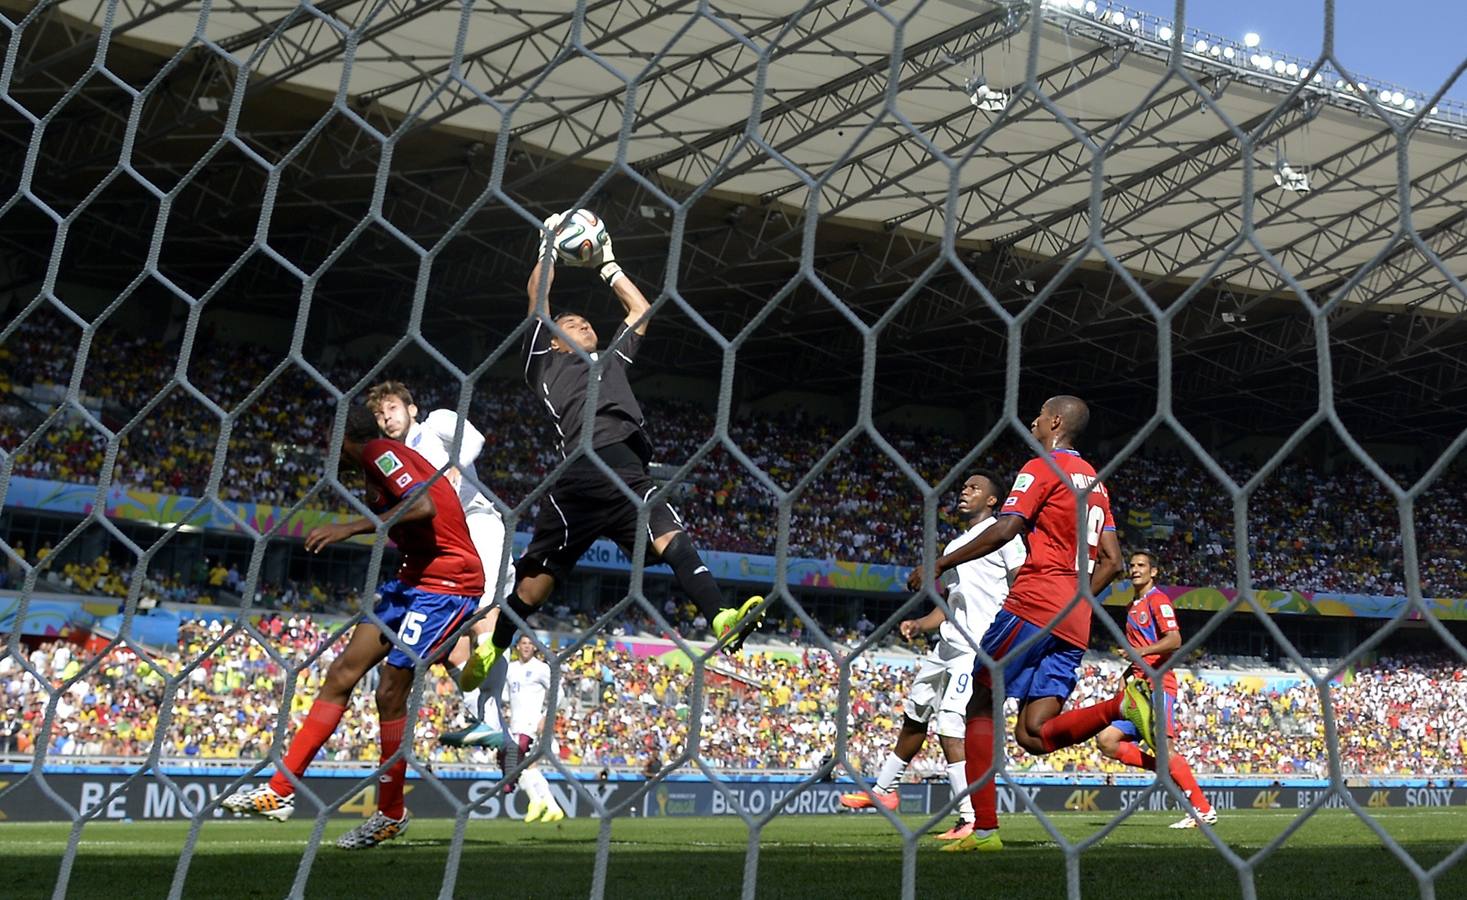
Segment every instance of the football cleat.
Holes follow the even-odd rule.
[[[843,793],[839,799],[841,805],[850,809],[861,809],[872,808],[879,805],[891,812],[896,812],[900,804],[900,795],[897,791],[883,792],[864,792]]]
[[[1218,815],[1215,809],[1210,809],[1204,813],[1189,814],[1168,827],[1172,829],[1195,829],[1199,827],[1199,819],[1208,825],[1215,825],[1218,820]]]
[[[401,819],[394,819],[385,815],[379,809],[367,821],[347,832],[337,839],[336,844],[339,848],[348,850],[367,849],[400,836],[406,832],[409,822],[409,816],[405,813]]]
[[[547,801],[543,812],[538,821],[545,824],[557,822],[565,818],[565,813],[557,804],[552,801]]]
[[[975,829],[971,834],[960,840],[948,844],[940,848],[940,852],[996,852],[1002,850],[1003,846],[997,830],[981,831]]]
[[[484,640],[475,646],[460,672],[458,681],[460,689],[466,693],[480,687],[502,651],[493,645],[492,640]]]
[[[741,649],[745,641],[759,626],[764,616],[762,612],[756,615],[752,612],[764,601],[764,597],[755,595],[749,598],[737,608],[725,608],[716,615],[712,624],[713,633],[720,650],[728,654],[735,654]]]
[[[547,811],[547,805],[543,801],[537,800],[532,800],[529,804],[524,820],[527,823],[533,823],[539,820],[542,815]]]
[[[974,830],[974,824],[959,818],[956,824],[949,830],[937,836],[937,839],[943,841],[953,841],[965,839],[970,836]]]
[[[468,747],[483,747],[493,749],[499,749],[503,744],[503,734],[501,730],[492,728],[483,722],[475,722],[464,728],[442,734],[439,738],[439,743],[449,746]]]
[[[294,794],[281,796],[266,784],[253,789],[242,789],[221,801],[222,808],[232,812],[258,816],[282,822],[290,818],[294,810]]]
[[[1155,718],[1148,685],[1144,680],[1128,680],[1123,691],[1121,706],[1122,716],[1136,728],[1140,737],[1154,748],[1158,746],[1155,730]]]

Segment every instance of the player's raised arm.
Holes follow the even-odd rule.
[[[1114,528],[1107,528],[1101,532],[1097,550],[1096,564],[1091,576],[1090,593],[1096,597],[1121,572],[1123,564],[1122,551]]]
[[[600,251],[599,261],[596,265],[598,273],[611,289],[626,312],[624,321],[628,328],[638,335],[645,335],[650,318],[651,305],[640,290],[624,272],[616,260],[612,243],[609,234]]]
[[[305,539],[305,548],[308,552],[317,553],[327,546],[360,534],[368,534],[375,531],[376,525],[372,520],[365,517],[358,517],[345,522],[322,525],[312,529]],[[435,518],[437,510],[428,490],[414,490],[380,516],[382,521],[391,521],[400,509],[407,509],[396,522],[404,523]]]
[[[974,539],[957,548],[951,553],[941,556],[937,561],[935,574],[939,575],[964,563],[984,557],[1002,547],[1023,531],[1025,520],[1018,515],[1003,515]],[[913,569],[908,581],[908,588],[915,591],[921,587],[921,568]]]
[[[534,266],[529,277],[527,285],[527,293],[529,300],[528,316],[533,317],[540,312],[548,313],[548,302],[549,290],[554,278],[554,268],[555,254],[550,245],[550,239],[559,229],[565,214],[557,213],[546,218],[543,223]]]

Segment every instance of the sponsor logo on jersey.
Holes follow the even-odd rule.
[[[1175,613],[1171,605],[1167,603],[1161,603],[1158,610],[1160,615],[1169,620],[1175,618]]]
[[[1012,490],[1013,493],[1018,493],[1026,491],[1034,482],[1034,475],[1027,473],[1021,473],[1015,479]]]
[[[1149,617],[1145,609],[1141,609],[1136,612],[1136,621],[1141,627],[1145,627],[1149,621]]]
[[[396,485],[400,488],[404,488],[414,480],[411,472],[403,471],[395,480]]]
[[[374,462],[383,475],[390,475],[403,467],[403,464],[394,451],[388,450],[376,458]]]
[[[1007,506],[1017,505],[1018,498],[1014,496],[1009,496],[1005,501],[1004,505]]]

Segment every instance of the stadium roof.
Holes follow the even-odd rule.
[[[1318,402],[1318,332],[1296,290],[1329,308],[1329,363],[1341,416],[1364,436],[1452,434],[1467,396],[1467,109],[1306,60],[1258,50],[1190,28],[1165,41],[1171,25],[1117,6],[1046,2],[1036,24],[1029,7],[987,2],[808,3],[797,17],[773,0],[717,4],[708,16],[691,0],[591,0],[584,15],[490,2],[321,0],[308,9],[217,0],[203,19],[199,1],[117,3],[103,73],[87,74],[110,3],[71,1],[39,5],[24,22],[8,90],[13,104],[46,119],[31,192],[63,216],[102,183],[69,230],[57,280],[124,286],[145,270],[160,205],[138,179],[167,192],[177,183],[154,276],[139,280],[140,297],[174,289],[219,305],[295,317],[305,273],[323,270],[312,294],[310,346],[403,327],[415,291],[428,297],[423,333],[457,360],[479,359],[515,328],[535,235],[507,198],[537,218],[582,200],[612,222],[619,254],[645,282],[665,268],[675,235],[678,295],[728,338],[780,297],[741,352],[737,372],[745,396],[791,386],[850,393],[863,367],[863,339],[851,321],[873,324],[910,293],[877,345],[877,402],[958,404],[1001,395],[1008,337],[985,292],[1010,315],[1044,298],[1023,327],[1026,396],[1081,386],[1104,407],[1142,419],[1156,403],[1158,326],[1137,288],[1164,309],[1187,300],[1170,321],[1175,402],[1182,419],[1281,431],[1303,422]],[[12,285],[31,285],[44,273],[58,226],[27,197],[4,215]],[[717,378],[721,354],[687,313],[668,311],[647,351],[655,363]],[[15,107],[0,114],[9,145],[4,196],[13,191],[33,128]],[[1307,193],[1275,183],[1284,163],[1308,178]],[[1088,240],[1097,208],[1111,265]],[[1245,183],[1252,180],[1251,241],[1243,233]],[[569,276],[571,301],[604,294]],[[0,0],[16,22],[29,3]],[[669,214],[668,201],[688,206],[685,224]],[[418,252],[442,244],[429,269]],[[803,243],[814,265],[799,278]]]

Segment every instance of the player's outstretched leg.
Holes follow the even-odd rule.
[[[328,668],[321,690],[285,753],[283,767],[274,774],[267,786],[242,789],[221,801],[222,807],[232,812],[285,821],[294,811],[294,785],[284,772],[288,771],[300,779],[340,723],[351,694],[359,680],[387,654],[380,630],[370,623],[361,623],[355,627],[346,647]]]

